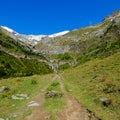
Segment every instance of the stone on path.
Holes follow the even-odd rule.
[[[28,107],[36,107],[40,106],[40,104],[34,101],[32,101],[28,103]]]

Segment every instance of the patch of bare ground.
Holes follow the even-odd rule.
[[[27,116],[25,120],[49,120],[49,114],[46,112],[45,111],[43,106],[44,102],[44,92],[45,88],[44,88],[39,95],[34,98],[33,101],[34,101],[40,105],[36,107],[35,107],[31,115]]]
[[[46,112],[43,105],[45,100],[44,94],[45,96],[45,91],[48,86],[47,86],[41,90],[40,94],[36,96],[33,100],[34,101],[40,105],[36,107],[32,110],[32,114],[28,116],[27,116],[25,120],[50,120],[50,116],[49,113]],[[51,81],[52,82],[57,79],[58,76],[55,75]]]

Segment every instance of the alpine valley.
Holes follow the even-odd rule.
[[[27,35],[21,34],[5,26],[0,26],[0,120],[46,120],[46,119],[50,120],[120,120],[120,10],[117,10],[103,19],[104,20],[100,23],[83,28],[70,31],[68,30],[50,35],[46,35],[42,34],[38,35]],[[33,102],[36,106],[32,107],[28,107]],[[80,119],[79,115],[83,117]],[[36,107],[37,105],[40,107]]]

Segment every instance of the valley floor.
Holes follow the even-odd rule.
[[[55,74],[41,75],[40,76],[36,75],[28,77],[22,77],[3,79],[0,80],[0,120],[57,120],[109,120],[120,120],[120,82],[120,53],[117,53],[113,55],[103,59],[97,59],[88,62],[75,68],[69,69],[64,71],[59,74]]]
[[[56,74],[55,73],[55,78],[54,76],[53,81],[58,80],[59,80],[61,87],[61,89],[64,94],[66,100],[66,104],[65,108],[56,114],[55,117],[56,120],[99,120],[94,114],[89,112],[85,107],[71,96],[66,90],[62,82],[61,77],[60,75]],[[26,120],[45,120],[49,119],[49,120],[51,119],[49,114],[47,112],[46,113],[44,109],[44,105],[43,105],[45,100],[44,97],[46,86],[41,92],[41,94],[36,97],[36,103],[37,101],[40,105],[41,103],[40,107],[37,107],[30,116],[27,117]]]

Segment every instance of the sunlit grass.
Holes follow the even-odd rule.
[[[5,92],[0,94],[0,117],[5,118],[15,119],[18,120],[19,118],[24,119],[25,116],[31,113],[31,110],[27,107],[27,103],[33,99],[31,98],[33,98],[38,94],[39,94],[44,87],[52,81],[50,80],[54,77],[53,76],[51,73],[50,75],[46,75],[42,76],[42,75],[40,76],[36,75],[29,77],[22,77],[14,78],[4,79],[0,80],[0,86],[6,86],[10,88],[10,90],[9,92]],[[17,94],[27,94],[29,98],[27,101],[27,99],[23,100],[12,100],[11,97],[12,95],[16,95]],[[13,118],[14,114],[19,116],[16,116],[18,117]],[[37,82],[34,84],[33,85],[33,80]]]
[[[111,56],[107,58],[101,59],[103,60],[97,59],[93,60],[82,65],[78,67],[64,71],[64,73],[62,73],[63,79],[63,81],[66,87],[66,90],[69,92],[76,98],[81,102],[90,110],[96,113],[97,116],[104,120],[113,120],[119,120],[120,118],[120,90],[120,61],[120,53],[118,53],[116,54]],[[99,98],[107,98],[111,100],[111,104],[107,107],[106,107],[100,102]]]
[[[61,110],[66,106],[66,101],[64,95],[64,93],[62,96],[58,96],[49,98],[46,98],[44,105],[46,109],[50,114],[50,120],[57,120],[57,113]],[[59,81],[56,80],[50,84],[46,90],[46,92],[50,91],[53,90],[51,91],[56,91],[62,93],[60,86],[60,85]]]

